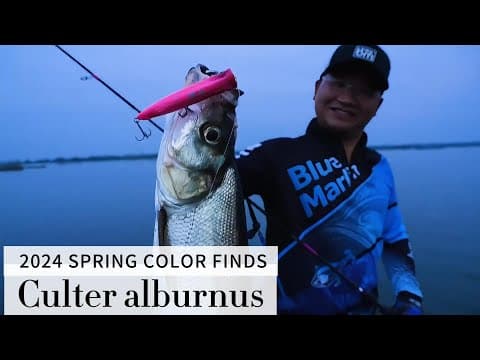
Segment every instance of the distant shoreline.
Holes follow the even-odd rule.
[[[19,171],[32,168],[44,168],[48,164],[62,164],[86,162],[118,161],[133,160],[155,160],[158,154],[136,154],[134,155],[117,155],[119,156],[112,155],[66,158],[60,157],[53,159],[25,160],[27,161],[12,161],[0,163],[0,171]]]
[[[153,160],[157,158],[157,153],[150,154],[113,155],[81,157],[72,157],[70,158],[58,157],[54,159],[46,159],[19,161],[0,162],[0,171],[19,171],[32,168],[44,168],[48,164],[56,163],[57,164],[63,164],[85,162],[117,161],[134,160]],[[480,147],[480,141],[473,141],[471,142],[436,143],[414,144],[386,145],[371,146],[372,149],[379,150],[432,150],[450,148]]]

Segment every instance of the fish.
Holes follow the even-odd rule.
[[[165,132],[161,141],[156,164],[155,208],[156,214],[154,233],[154,245],[165,246],[232,246],[247,245],[245,208],[241,183],[235,160],[235,144],[237,136],[237,122],[236,109],[239,97],[244,94],[242,90],[235,88],[210,97],[204,100],[173,112],[167,120]],[[201,63],[189,69],[185,77],[185,87],[217,73]]]

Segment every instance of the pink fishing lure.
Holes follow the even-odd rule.
[[[229,69],[187,86],[182,89],[171,94],[159,100],[142,111],[136,118],[140,120],[149,120],[154,117],[160,116],[180,109],[206,99],[207,98],[223,92],[237,88],[237,83],[234,75],[230,69]]]

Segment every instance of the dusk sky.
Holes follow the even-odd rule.
[[[330,45],[268,45],[188,46],[76,45],[61,46],[141,110],[165,96],[181,88],[188,69],[200,62],[219,72],[230,68],[236,76],[239,86],[245,93],[241,98],[237,110],[238,128],[237,150],[269,138],[302,135],[310,118],[314,117],[313,94],[315,81],[326,66],[336,46]],[[134,138],[141,135],[134,123],[135,112],[95,79],[80,80],[89,74],[52,45],[1,45],[0,50],[1,67],[0,110],[3,117],[0,139],[0,161],[99,155],[119,155],[157,152],[162,134],[146,121],[144,128],[152,130],[152,137],[139,143]],[[428,45],[381,45],[389,55],[392,63],[389,89],[384,95],[384,103],[367,129],[371,145],[414,143],[480,141],[480,46],[454,45],[434,46]],[[166,118],[158,117],[153,120],[162,127]]]

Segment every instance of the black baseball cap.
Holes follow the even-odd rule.
[[[372,80],[372,85],[377,89],[383,91],[387,90],[389,87],[388,79],[390,71],[390,61],[388,55],[377,45],[340,45],[335,51],[332,56],[329,64],[322,74],[321,77],[327,73],[333,73],[345,69],[347,70],[353,67],[361,67],[368,70]]]

